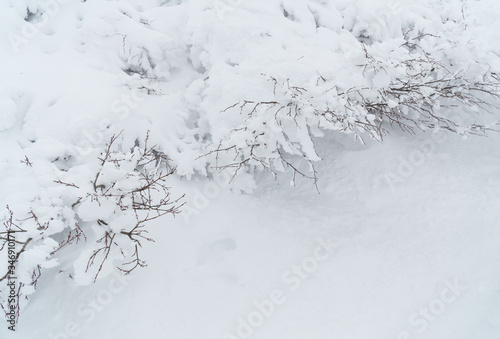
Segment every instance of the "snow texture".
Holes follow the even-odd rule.
[[[500,338],[500,169],[498,87],[500,79],[500,3],[495,0],[251,0],[117,0],[113,1],[7,0],[0,2],[0,47],[2,51],[0,105],[0,218],[5,226],[16,231],[16,283],[22,293],[17,306],[20,311],[15,333],[2,321],[0,338],[118,338],[293,339],[297,338],[494,339]],[[8,279],[0,281],[0,305],[8,307]],[[0,249],[0,280],[8,266],[8,247]]]

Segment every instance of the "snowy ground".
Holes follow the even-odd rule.
[[[173,194],[186,194],[186,210],[175,218],[167,216],[150,224],[151,235],[157,242],[145,245],[144,256],[149,265],[126,276],[112,274],[89,286],[80,286],[56,268],[46,270],[13,332],[0,325],[0,338],[47,339],[83,338],[113,339],[158,338],[193,339],[293,339],[298,338],[324,339],[497,339],[500,335],[500,133],[491,132],[488,137],[473,137],[466,140],[451,134],[418,133],[411,135],[395,131],[381,143],[368,140],[364,147],[347,135],[337,134],[318,139],[318,191],[308,180],[298,180],[295,188],[289,185],[290,179],[285,174],[278,184],[268,175],[258,174],[256,190],[250,194],[234,192],[203,177],[172,178]],[[90,134],[102,139],[102,122],[113,121],[115,130],[128,128],[132,138],[148,127],[163,146],[187,137],[178,131],[182,118],[189,115],[183,91],[202,75],[183,59],[185,52],[174,38],[155,37],[170,47],[167,54],[175,67],[166,71],[168,80],[154,88],[168,95],[146,99],[128,96],[127,87],[140,86],[141,80],[120,72],[115,46],[107,46],[105,38],[127,27],[121,18],[114,21],[113,2],[107,2],[100,16],[80,4],[63,5],[16,54],[7,38],[1,41],[1,50],[8,50],[0,67],[2,78],[0,125],[0,204],[21,204],[43,188],[44,166],[39,169],[40,178],[30,178],[26,165],[18,163],[27,154],[36,166],[71,145],[77,145]],[[172,18],[153,24],[165,30],[173,30],[186,12],[173,5],[147,14],[151,20],[156,15]],[[20,31],[22,23],[6,17],[1,24],[2,32]],[[129,109],[124,120],[113,116],[116,103]],[[498,5],[492,4],[488,24],[498,24]],[[192,150],[185,148],[174,160],[181,161]],[[193,30],[197,17],[189,17],[187,31]],[[206,58],[200,51],[190,51],[192,57]],[[190,34],[193,44],[205,35]],[[9,1],[0,5],[0,10],[12,9]],[[145,12],[157,1],[145,1]],[[494,44],[494,32],[483,41]],[[165,106],[181,113],[165,113]]]

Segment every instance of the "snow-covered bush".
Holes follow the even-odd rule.
[[[276,177],[288,168],[293,172],[293,182],[297,175],[317,181],[314,162],[322,159],[315,153],[314,138],[323,136],[327,130],[350,134],[362,142],[364,134],[381,142],[391,128],[398,128],[405,132],[413,133],[417,130],[449,131],[463,135],[483,135],[498,123],[486,125],[474,123],[465,125],[449,116],[453,108],[466,111],[471,117],[478,112],[494,108],[493,102],[500,94],[500,79],[496,74],[486,73],[480,79],[470,78],[458,71],[452,72],[439,62],[428,57],[402,60],[376,60],[367,53],[367,62],[363,71],[372,81],[372,86],[357,86],[349,88],[339,88],[334,79],[327,79],[321,76],[308,84],[294,84],[290,78],[278,80],[269,75],[271,97],[263,102],[258,99],[244,100],[234,104],[223,110],[244,116],[246,120],[218,142],[216,148],[208,152],[207,156],[215,155],[215,169],[231,169],[235,175],[240,171],[270,170]],[[308,172],[301,169],[298,158],[308,163]]]
[[[228,13],[226,20],[235,27],[228,34],[215,29],[213,34],[227,37],[205,45],[206,51],[199,54],[200,62],[209,71],[204,83],[192,87],[202,97],[200,130],[206,141],[204,156],[209,170],[227,170],[235,177],[241,173],[253,173],[264,169],[272,172],[276,178],[279,172],[290,170],[295,181],[296,175],[318,180],[313,164],[321,158],[315,151],[314,140],[329,131],[351,134],[362,143],[365,136],[381,141],[394,128],[410,133],[429,130],[451,132],[466,136],[485,133],[497,125],[494,119],[486,123],[477,122],[478,113],[490,113],[499,106],[500,82],[497,50],[477,43],[465,17],[467,12],[463,2],[451,1],[446,3],[427,1],[426,5],[407,2],[392,4],[340,1],[308,2],[283,1],[280,8],[268,3],[268,11],[276,13],[274,21],[246,21],[241,24],[232,22]],[[206,57],[218,53],[221,48],[228,48],[230,52],[225,60]],[[228,46],[237,44],[235,36],[248,41],[247,45],[236,51]]]
[[[0,234],[1,250],[7,249],[9,240],[15,241],[16,247],[12,264],[15,268],[1,274],[0,282],[14,280],[18,288],[16,297],[18,305],[24,306],[25,300],[19,300],[20,296],[27,296],[34,292],[38,280],[44,269],[56,267],[80,284],[87,284],[108,273],[115,267],[126,274],[147,264],[139,254],[144,241],[155,241],[148,236],[147,223],[166,214],[175,215],[180,212],[182,197],[171,198],[166,180],[176,172],[167,156],[155,146],[148,146],[148,136],[140,147],[138,142],[132,149],[122,148],[119,134],[113,136],[93,164],[84,164],[64,170],[54,170],[51,185],[24,210],[13,210],[7,206],[7,212],[3,221],[4,229]],[[0,292],[0,304],[6,310],[9,291],[3,283]],[[34,165],[27,157],[24,162],[28,166]],[[69,261],[67,253],[76,253]],[[71,246],[74,252],[63,252]]]

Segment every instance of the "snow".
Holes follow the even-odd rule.
[[[16,121],[17,107],[15,103],[11,98],[4,94],[0,96],[0,110],[1,114],[0,119],[1,123],[0,124],[0,131],[8,130],[8,129],[12,128]]]
[[[397,110],[406,97],[380,97],[381,91],[412,73],[424,82],[458,73],[466,79],[482,82],[486,75],[499,72],[500,4],[493,0],[463,1],[456,0],[390,1],[169,0],[67,1],[6,0],[0,4],[2,48],[0,107],[0,219],[8,216],[7,204],[27,232],[15,234],[21,242],[33,238],[16,267],[19,282],[30,283],[33,267],[43,270],[35,288],[26,285],[15,333],[7,322],[0,325],[0,338],[84,338],[119,339],[148,338],[260,339],[293,338],[496,339],[500,336],[500,133],[490,130],[485,137],[470,135],[469,123],[481,123],[496,128],[500,113],[493,105],[486,114],[480,107],[455,107],[434,99],[435,88],[422,86],[414,99],[461,123],[455,135],[439,124],[410,134],[395,128],[382,136],[348,127],[356,121],[378,122],[376,115],[359,107],[349,91]],[[167,155],[178,172],[166,179],[173,200],[184,195],[181,215],[153,219],[146,228],[154,242],[141,242],[141,258],[148,263],[127,275],[115,268],[132,256],[136,245],[121,233],[140,219],[130,211],[132,199],[123,195],[144,183],[141,168],[159,174],[159,164],[135,165],[146,139]],[[112,252],[103,267],[87,265],[105,229],[121,236],[114,239],[122,251]],[[317,184],[290,172],[281,154],[308,175],[317,175]],[[51,253],[81,226],[87,237]],[[119,135],[108,162],[103,161],[109,139]],[[412,41],[419,41],[429,54],[410,54]],[[427,61],[436,59],[447,66],[431,72]],[[0,279],[9,263],[1,250]],[[214,169],[246,160],[251,159],[248,166]],[[402,106],[402,114],[411,117],[416,113]],[[419,60],[412,69],[405,66],[414,57]],[[0,281],[0,297],[9,292]],[[422,28],[431,35],[418,36]],[[218,148],[231,150],[209,154]]]

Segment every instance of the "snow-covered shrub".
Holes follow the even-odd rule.
[[[214,169],[232,169],[234,176],[240,171],[270,170],[277,178],[277,173],[289,168],[293,173],[294,178],[298,175],[318,181],[313,162],[320,160],[314,149],[314,138],[323,136],[326,130],[350,134],[362,142],[364,134],[381,142],[392,127],[414,134],[415,130],[449,131],[463,135],[474,135],[483,134],[497,124],[484,125],[473,123],[464,126],[450,116],[454,107],[468,112],[471,116],[478,112],[494,108],[492,100],[500,95],[499,77],[495,74],[484,74],[482,79],[469,78],[460,71],[453,72],[437,61],[429,58],[413,58],[396,62],[392,60],[377,60],[371,57],[363,69],[373,82],[372,86],[359,86],[348,88],[339,88],[334,79],[318,78],[312,83],[297,85],[290,79],[278,79],[268,76],[273,99],[264,101],[258,99],[246,100],[233,104],[224,110],[243,115],[246,120],[218,142],[216,148],[208,152],[207,157],[215,154]],[[300,161],[294,161],[298,157],[308,164],[308,173],[300,168]]]
[[[7,206],[7,212],[3,221],[4,229],[0,234],[1,245],[0,250],[7,250],[9,240],[15,239],[15,248],[13,261],[15,278],[7,272],[1,272],[0,303],[6,310],[9,290],[3,282],[14,281],[18,287],[16,298],[22,309],[26,301],[22,296],[28,296],[34,292],[38,280],[44,269],[56,267],[80,284],[88,284],[97,279],[99,275],[107,275],[115,266],[126,274],[147,264],[139,254],[144,241],[155,241],[148,236],[147,223],[166,214],[175,215],[180,212],[182,197],[172,198],[166,180],[175,173],[175,167],[171,166],[170,159],[155,146],[148,146],[148,136],[140,147],[138,142],[131,150],[121,146],[119,134],[113,136],[93,164],[83,164],[71,167],[67,170],[56,170],[52,175],[53,184],[31,202],[25,211],[12,209]],[[32,163],[27,157],[24,164],[32,167]],[[63,252],[70,246],[74,252]]]
[[[204,155],[209,170],[229,170],[234,177],[242,173],[253,173],[264,169],[272,172],[276,178],[279,172],[291,170],[294,179],[298,175],[318,181],[313,163],[321,159],[315,151],[314,140],[329,131],[351,134],[362,143],[365,136],[381,141],[394,128],[411,133],[421,130],[446,131],[466,136],[483,134],[497,125],[495,121],[485,123],[477,122],[478,113],[491,113],[497,108],[500,91],[499,67],[493,67],[498,57],[493,48],[476,43],[465,20],[462,3],[450,1],[446,4],[428,1],[429,8],[410,2],[402,2],[391,8],[379,3],[329,1],[320,3],[311,0],[307,6],[293,1],[283,1],[281,8],[284,18],[271,22],[258,21],[261,29],[245,20],[245,34],[238,23],[231,22],[234,26],[230,33],[215,32],[228,38],[206,46],[208,50],[200,61],[209,70],[205,83],[199,86],[198,93],[202,97],[200,130],[206,142]],[[230,52],[225,60],[208,59],[206,55],[215,54],[218,48],[228,47],[234,36],[245,36],[249,41],[243,53]],[[262,66],[257,68],[251,59],[260,60]]]

